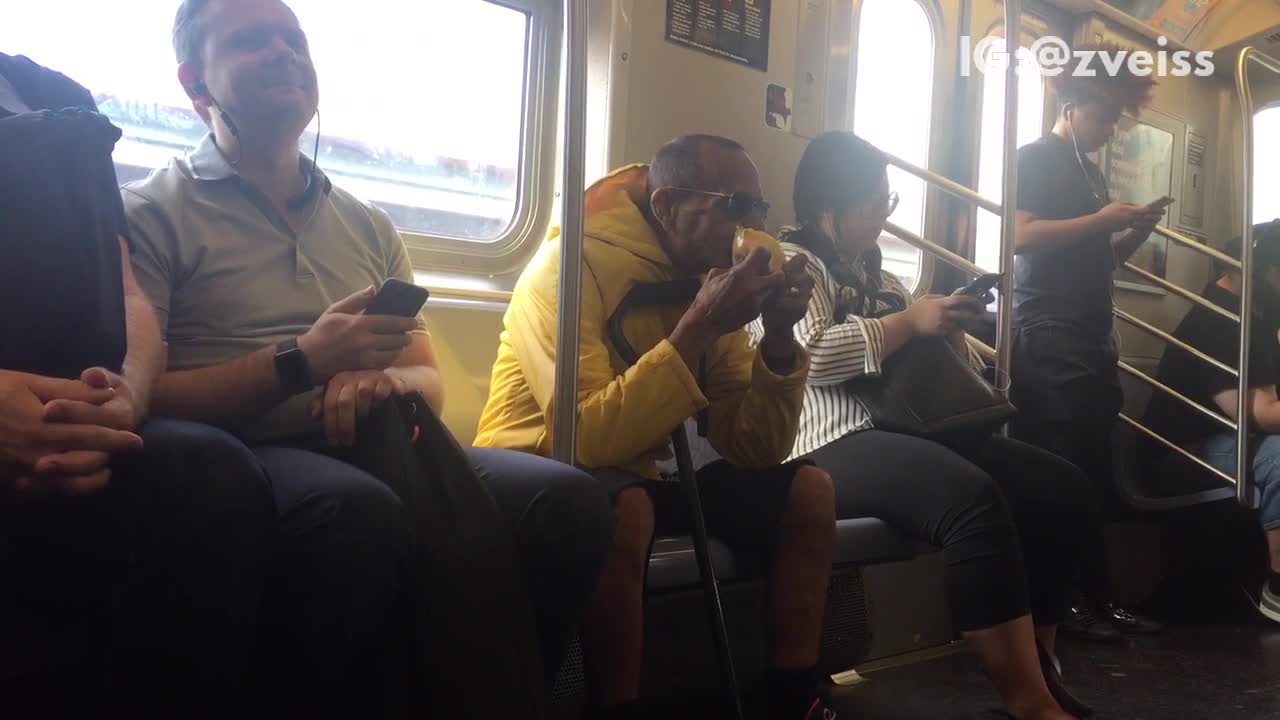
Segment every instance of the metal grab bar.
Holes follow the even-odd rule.
[[[1233,368],[1225,364],[1158,328],[1117,307],[1112,309],[1115,316],[1159,338],[1169,344],[1177,347],[1205,362],[1237,378],[1239,373]]]
[[[1012,55],[1006,53],[1003,142],[1002,160],[1003,164],[1001,214],[1001,251],[999,267],[1001,278],[998,302],[996,337],[996,375],[1011,378],[1011,362],[1014,266],[1018,185],[1017,148],[1019,72],[1019,62],[1016,58],[1017,41],[1021,36],[1022,0],[1004,0],[1004,28],[1006,40],[1006,51],[1011,44],[1015,51]]]
[[[1153,231],[1170,240],[1201,253],[1217,261],[1239,270],[1242,266],[1240,261],[1224,253],[1165,226],[1157,226]]]
[[[1228,418],[1194,401],[1156,379],[1135,368],[1123,361],[1118,361],[1117,366],[1122,370],[1153,387],[1179,400],[1183,403],[1222,425],[1229,430],[1237,431],[1237,424]]]
[[[1131,418],[1123,413],[1119,413],[1119,419],[1144,434],[1160,443],[1167,448],[1178,453],[1231,484],[1236,484],[1236,479],[1209,464],[1192,453],[1170,441],[1148,428],[1138,421]]]
[[[895,224],[885,221],[884,228],[887,232],[908,244],[930,253],[958,269],[975,276],[983,275],[987,271],[964,257]]]
[[[1184,299],[1217,313],[1235,322],[1240,323],[1240,316],[1225,309],[1178,285],[1168,281],[1146,270],[1135,265],[1131,262],[1124,262],[1124,268]]]
[[[1215,475],[1231,484],[1236,484],[1236,479],[1212,466],[1188,451],[1165,438],[1122,412],[1117,416],[1123,421],[1149,437],[1159,442],[1167,448],[1177,452]],[[989,360],[995,356],[995,350],[981,341],[971,336],[965,337],[970,345],[974,347],[984,359]],[[1133,372],[1142,375],[1139,371],[1133,370]]]
[[[887,159],[890,164],[918,178],[934,185],[951,195],[974,203],[980,207],[998,215],[1002,214],[1002,208],[1001,204],[990,201],[970,188],[949,178],[920,167],[886,152]]]
[[[1253,488],[1250,479],[1250,459],[1248,451],[1249,386],[1248,382],[1254,283],[1251,277],[1253,250],[1253,189],[1254,185],[1253,126],[1255,109],[1248,77],[1250,61],[1256,62],[1276,74],[1280,74],[1280,61],[1250,46],[1240,50],[1237,62],[1237,93],[1240,101],[1243,133],[1242,144],[1242,164],[1244,180],[1242,207],[1242,238],[1241,261],[1245,271],[1241,273],[1241,323],[1239,360],[1237,417],[1241,419],[1237,435],[1237,500],[1241,505],[1253,506]]]
[[[565,0],[565,113],[562,185],[563,201],[562,230],[560,240],[560,257],[554,400],[553,406],[552,448],[554,458],[572,466],[576,459],[577,403],[584,213],[587,71],[587,0]]]

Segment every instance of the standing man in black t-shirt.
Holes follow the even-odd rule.
[[[1012,377],[1013,399],[1020,411],[1012,427],[1015,436],[1071,460],[1091,478],[1101,508],[1112,506],[1112,430],[1123,400],[1117,374],[1118,355],[1112,340],[1113,272],[1143,243],[1163,215],[1163,205],[1142,206],[1111,201],[1102,172],[1086,154],[1097,151],[1110,139],[1124,110],[1135,116],[1149,101],[1154,78],[1131,74],[1126,61],[1115,76],[1096,66],[1092,75],[1076,74],[1079,53],[1058,75],[1050,78],[1060,109],[1052,132],[1019,150],[1015,258]],[[1063,629],[1094,639],[1117,639],[1119,631],[1154,631],[1159,626],[1111,603],[1100,514],[1085,549],[1081,597]],[[1127,52],[1117,47],[1093,48],[1114,54]]]
[[[1266,535],[1270,559],[1270,577],[1260,593],[1259,611],[1272,621],[1280,622],[1280,400],[1277,396],[1277,385],[1280,380],[1280,346],[1274,309],[1280,299],[1280,220],[1255,226],[1253,262],[1257,302],[1250,350],[1249,381],[1251,391],[1252,465],[1254,480],[1261,495],[1260,520]],[[1236,473],[1236,435],[1165,393],[1154,393],[1144,419],[1148,426],[1230,476]],[[1157,378],[1195,402],[1237,420],[1238,379],[1171,345],[1161,359]],[[1176,338],[1232,368],[1238,365],[1239,325],[1229,319],[1200,305],[1193,305],[1173,334]],[[1221,265],[1219,278],[1204,288],[1203,298],[1233,313],[1240,313],[1241,275],[1238,270]],[[1237,258],[1241,255],[1242,240],[1235,237],[1225,252]]]

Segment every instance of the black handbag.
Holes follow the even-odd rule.
[[[916,337],[887,358],[878,377],[863,376],[850,381],[849,389],[865,405],[875,427],[882,430],[935,439],[991,434],[1015,414],[1016,410],[1004,395],[993,388],[943,337]]]
[[[407,647],[411,696],[403,700],[409,717],[436,717],[454,720],[479,720],[492,717],[537,720],[548,717],[550,699],[538,643],[534,611],[525,594],[513,531],[461,447],[423,398],[417,393],[377,405],[362,430],[349,460],[389,486],[403,502],[414,529],[415,543],[407,606],[399,609]]]

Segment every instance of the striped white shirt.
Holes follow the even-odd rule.
[[[798,431],[791,458],[803,456],[848,434],[872,428],[871,416],[863,404],[847,388],[847,382],[860,376],[879,376],[884,358],[882,325],[880,319],[839,312],[836,307],[864,307],[858,289],[838,283],[819,258],[797,245],[785,242],[781,245],[787,258],[803,253],[808,259],[807,269],[815,283],[807,314],[794,328],[796,340],[810,355],[810,369]],[[904,308],[912,302],[911,294],[894,274],[882,270],[880,295],[871,314],[878,316],[890,313],[895,307],[883,296],[892,294]],[[764,333],[761,321],[757,320],[747,329],[757,343]],[[984,361],[970,348],[970,364],[980,369]]]

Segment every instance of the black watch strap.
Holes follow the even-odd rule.
[[[290,395],[296,395],[311,389],[313,385],[310,378],[310,374],[305,355],[298,346],[296,338],[292,338],[277,344],[274,363],[277,376],[283,390]]]

